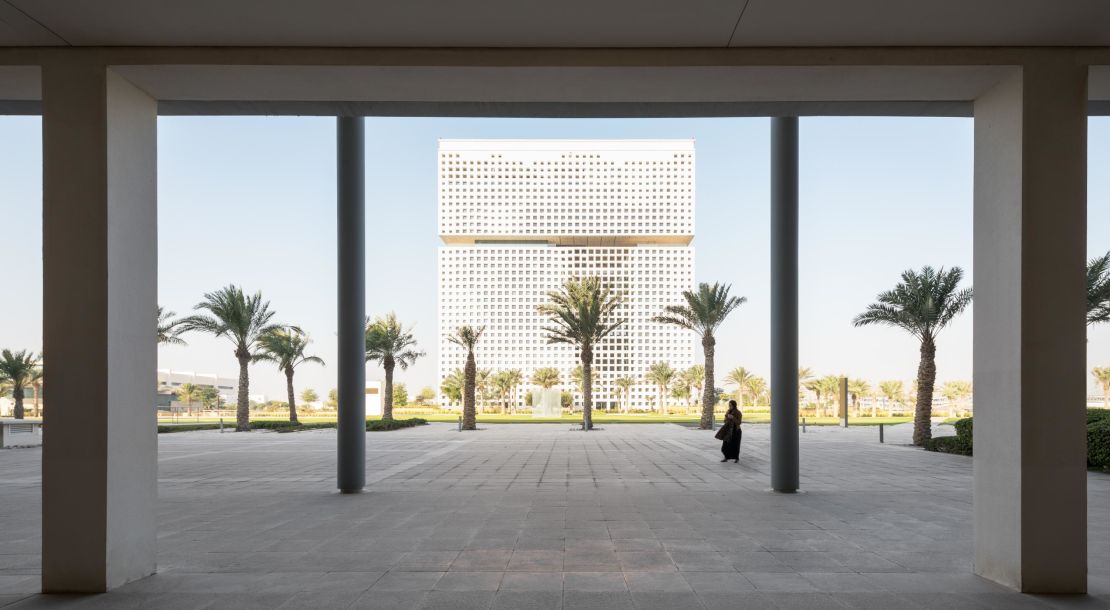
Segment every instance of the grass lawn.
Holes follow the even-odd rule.
[[[700,420],[699,416],[693,415],[625,414],[595,411],[593,417],[595,424],[618,423],[656,424],[661,423],[696,423]],[[516,415],[486,414],[478,413],[477,418],[478,424],[515,423],[560,423],[570,425],[581,422],[581,414],[565,414],[557,418],[534,418],[530,415]],[[405,419],[411,417],[419,417],[430,422],[457,423],[459,414],[449,412],[417,413],[406,411],[395,415],[395,419]],[[851,426],[888,425],[912,422],[912,417],[871,417],[852,418],[849,422]],[[159,419],[159,425],[200,423],[207,424],[218,423],[218,418],[195,418],[180,417],[176,419],[163,417]],[[806,425],[827,426],[839,425],[840,419],[831,417],[806,417]],[[298,415],[302,423],[312,423],[335,422],[335,416]],[[765,424],[770,422],[770,416],[765,413],[745,414],[744,423]],[[253,415],[251,421],[284,421],[288,418],[278,415]],[[234,427],[234,418],[224,418],[224,425]],[[718,414],[717,418],[718,422],[723,418],[723,414]]]
[[[159,416],[157,422],[160,425],[191,424],[219,424],[220,418],[215,417],[193,417],[181,416],[177,417]],[[302,414],[298,412],[298,420],[303,423],[320,423],[335,422],[337,418],[333,415],[325,415],[319,416]],[[288,415],[268,414],[262,415],[252,414],[250,418],[251,422],[268,421],[288,421]],[[224,426],[235,427],[236,419],[233,415],[223,417]],[[396,419],[406,419],[408,415],[394,417]]]
[[[615,413],[595,412],[593,418],[595,424],[616,423],[638,423],[643,424],[666,423],[698,423],[701,417],[692,415],[624,414]],[[529,415],[478,414],[477,419],[478,423],[565,423],[569,425],[581,422],[581,414],[565,414],[558,418],[534,418]],[[849,424],[854,426],[883,424],[888,425],[912,422],[912,417],[879,417],[875,418],[851,418]],[[419,416],[429,421],[444,422],[458,422],[458,414],[428,414]],[[822,426],[839,425],[840,419],[831,417],[806,418],[806,424]],[[765,424],[770,422],[770,415],[762,414],[745,415],[744,423]],[[720,413],[717,417],[718,424],[723,417]]]
[[[307,421],[300,418],[298,424],[292,425],[285,419],[251,419],[251,428],[257,430],[270,430],[281,433],[293,432],[316,429],[336,428],[336,418],[315,418],[316,421]],[[427,425],[427,420],[420,418],[405,418],[401,417],[388,421],[384,421],[379,418],[366,419],[366,428],[368,432],[377,431],[389,431],[411,427]],[[164,433],[219,429],[220,423],[194,422],[178,423],[159,422],[158,433]],[[224,428],[234,429],[234,425],[224,421]]]

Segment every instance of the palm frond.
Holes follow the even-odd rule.
[[[454,334],[448,336],[448,341],[453,344],[460,346],[468,351],[472,351],[480,339],[485,330],[485,325],[477,328],[469,326],[463,326],[458,328]]]
[[[269,309],[269,302],[262,300],[261,292],[248,295],[239,286],[230,285],[216,291],[205,294],[203,300],[194,307],[195,311],[201,312],[185,318],[180,322],[184,331],[198,331],[218,337],[227,337],[235,346],[237,354],[244,354],[248,357],[252,354],[260,337],[280,329],[287,328],[293,331],[302,332],[299,328],[273,323],[275,312]]]
[[[39,364],[41,357],[33,352],[25,350],[13,351],[9,349],[3,349],[0,353],[0,381],[8,382],[14,390],[20,390],[29,383]]]
[[[366,360],[384,363],[391,359],[405,370],[415,362],[417,358],[425,356],[424,352],[415,349],[416,341],[411,329],[406,330],[393,311],[384,316],[367,323],[365,336],[366,354]]]
[[[623,302],[623,296],[602,285],[599,277],[593,276],[582,278],[569,278],[558,290],[547,293],[549,302],[537,305],[537,312],[548,317],[549,325],[543,328],[548,338],[548,343],[564,343],[582,346],[592,345],[612,333],[624,323],[624,319],[614,319],[615,312]]]
[[[1090,260],[1087,265],[1086,279],[1087,293],[1087,325],[1092,324],[1110,322],[1110,252]]]
[[[747,301],[746,297],[730,296],[731,285],[716,283],[711,284],[703,282],[699,284],[697,291],[683,291],[684,305],[670,305],[664,308],[664,313],[652,319],[656,322],[674,325],[710,337],[730,313]]]
[[[919,271],[907,270],[902,273],[901,280],[893,289],[879,294],[876,301],[852,321],[855,326],[883,325],[901,328],[923,341],[932,341],[940,331],[971,304],[973,296],[972,288],[959,290],[959,285],[963,278],[963,270],[957,267],[946,270],[926,266]]]
[[[323,365],[324,361],[315,355],[307,355],[305,351],[312,341],[299,327],[271,327],[268,331],[261,335],[258,340],[259,351],[252,355],[252,361],[267,361],[276,364],[279,369],[288,374],[299,365],[309,361]]]
[[[186,342],[179,336],[185,332],[181,319],[175,319],[175,313],[171,311],[166,311],[159,304],[156,311],[156,338],[158,344],[173,345],[186,345]]]

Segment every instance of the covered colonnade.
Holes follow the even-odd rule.
[[[1085,341],[1086,117],[1110,110],[1110,47],[1048,48],[1016,35],[985,40],[991,48],[890,47],[886,39],[860,35],[858,48],[844,48],[842,39],[814,37],[816,44],[767,48],[758,38],[746,48],[550,48],[544,49],[368,48],[321,35],[311,44],[350,48],[299,48],[250,37],[240,49],[170,36],[168,46],[65,46],[57,41],[10,43],[0,50],[0,113],[43,115],[44,211],[44,348],[51,365],[51,404],[43,457],[43,591],[100,592],[155,573],[157,472],[153,385],[156,363],[153,317],[157,292],[157,116],[186,114],[233,115],[304,114],[337,116],[339,306],[341,422],[337,460],[339,490],[356,493],[364,484],[362,325],[365,313],[365,209],[363,177],[363,116],[638,117],[687,116],[771,116],[772,123],[772,488],[791,493],[799,487],[797,414],[798,116],[962,116],[975,118],[974,254],[976,299],[974,333],[976,440],[974,500],[975,572],[987,578],[1029,592],[1082,592],[1086,590]],[[548,47],[660,46],[600,35],[573,44],[553,36]],[[520,46],[491,37],[443,43],[476,46]],[[1110,45],[1110,33],[1094,32],[1083,43]],[[709,47],[692,39],[677,46]]]

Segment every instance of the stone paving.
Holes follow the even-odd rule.
[[[101,596],[39,596],[39,448],[0,451],[0,606],[143,608],[583,608],[905,608],[1110,607],[1110,476],[1090,473],[1090,596],[1073,597],[1022,596],[971,574],[971,459],[906,448],[908,427],[888,429],[887,444],[879,445],[875,428],[812,428],[802,437],[803,493],[789,496],[769,493],[768,428],[747,425],[740,464],[719,463],[719,443],[709,433],[674,425],[612,425],[586,434],[560,425],[495,425],[464,434],[449,425],[436,424],[422,428],[368,435],[368,493],[353,496],[334,494],[335,433],[327,430],[292,434],[192,432],[160,435],[159,574]]]

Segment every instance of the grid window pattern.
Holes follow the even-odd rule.
[[[627,140],[605,141],[536,140],[524,141],[484,140],[441,140],[439,150],[439,233],[443,236],[631,236],[694,235],[694,146],[692,140]]]
[[[536,368],[553,367],[560,369],[563,389],[574,390],[569,375],[580,362],[574,346],[547,343],[545,318],[536,312],[536,306],[547,301],[547,294],[572,276],[598,275],[606,285],[626,296],[617,314],[628,322],[595,348],[595,407],[617,407],[621,396],[613,381],[626,375],[641,382],[631,390],[629,404],[634,410],[656,407],[656,389],[642,380],[651,364],[665,360],[678,370],[694,364],[696,339],[687,331],[650,321],[668,305],[682,302],[681,292],[694,285],[694,251],[688,240],[676,244],[665,238],[693,229],[693,167],[676,188],[689,193],[688,204],[670,204],[664,199],[631,202],[626,209],[581,198],[537,198],[534,204],[512,204],[500,210],[497,191],[479,187],[480,197],[463,206],[440,190],[441,245],[438,255],[439,380],[465,364],[466,352],[446,339],[459,325],[487,326],[476,352],[478,367],[494,370],[521,369],[526,383]],[[439,155],[462,154],[498,155],[523,163],[555,157],[570,159],[599,154],[613,160],[626,158],[655,163],[656,171],[640,179],[645,184],[663,180],[674,171],[666,160],[689,158],[692,165],[692,140],[660,141],[464,141],[442,140]],[[491,217],[501,219],[482,226],[468,225],[460,230],[482,238],[462,243],[448,240],[454,234],[444,228],[444,219],[456,219],[464,207],[475,210],[492,209]],[[558,245],[561,237],[588,238],[591,218],[600,217],[606,236],[635,238],[636,245]],[[550,217],[543,226],[529,227],[548,239],[530,239],[516,232],[527,225],[528,206],[542,208]],[[636,233],[638,217],[664,218],[673,228],[653,235]],[[538,180],[553,192],[587,188],[569,172],[557,181],[544,177]],[[440,183],[444,184],[444,173],[453,173],[450,164],[440,164]],[[519,187],[527,193],[534,183],[524,179]],[[516,394],[518,406],[524,406],[524,388]],[[643,190],[634,182],[628,182],[630,190]],[[457,152],[477,148],[481,153]]]

